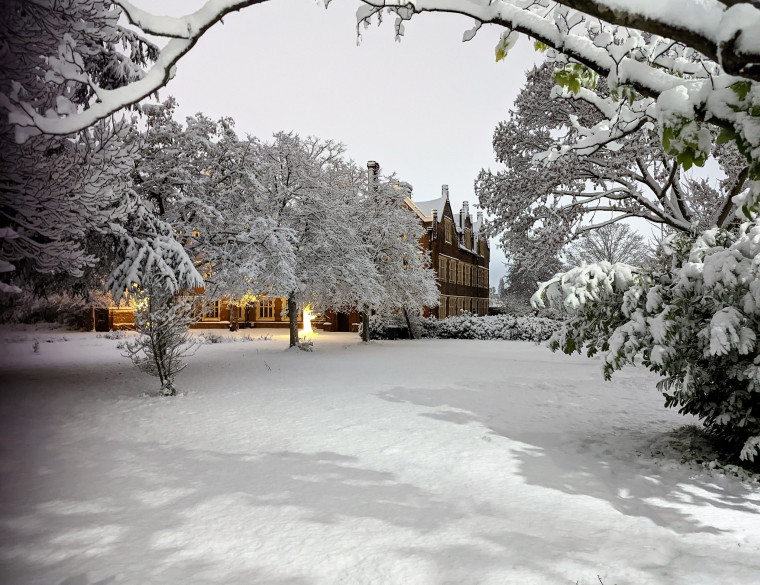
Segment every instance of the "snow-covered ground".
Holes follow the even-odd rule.
[[[116,348],[117,341],[85,333],[29,330],[0,329],[0,582],[10,585],[203,584],[321,585],[564,584],[593,585],[714,584],[760,584],[760,489],[755,485],[651,455],[651,444],[685,420],[663,406],[652,376],[642,369],[623,370],[610,384],[601,379],[599,360],[559,355],[527,342],[434,340],[360,343],[356,334],[324,333],[316,338],[314,352],[286,351],[285,332],[275,332],[272,339],[202,346],[177,381],[186,396],[157,398],[157,381],[135,370]]]

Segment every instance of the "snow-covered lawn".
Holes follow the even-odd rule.
[[[315,339],[315,352],[287,351],[284,333],[275,332],[273,339],[202,346],[177,381],[186,396],[156,398],[157,382],[134,369],[116,348],[117,341],[85,333],[0,330],[0,582],[11,585],[176,584],[358,585],[575,584],[635,585],[662,584],[760,584],[760,491],[756,485],[688,467],[673,459],[651,457],[651,443],[686,420],[664,409],[652,376],[641,369],[624,370],[609,384],[601,379],[599,360],[559,355],[527,342],[434,340],[360,343],[356,334],[324,333]]]

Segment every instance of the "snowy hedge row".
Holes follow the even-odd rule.
[[[485,340],[490,339],[521,340],[538,342],[548,340],[555,331],[559,329],[561,322],[542,317],[503,315],[486,316],[480,317],[466,314],[461,316],[451,317],[439,322],[438,326],[437,337],[452,339],[478,339]]]
[[[416,338],[431,337],[450,339],[477,339],[484,340],[495,339],[532,341],[536,342],[548,340],[554,332],[559,329],[561,322],[547,318],[528,316],[500,315],[478,317],[469,313],[439,321],[434,318],[425,318],[417,317],[411,320]],[[370,334],[372,339],[391,339],[408,337],[406,321],[402,315],[376,315],[370,319]]]

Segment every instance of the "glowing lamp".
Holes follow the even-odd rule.
[[[303,325],[302,334],[306,335],[314,333],[314,332],[311,326],[311,322],[316,316],[310,311],[310,307],[308,304],[303,311]]]

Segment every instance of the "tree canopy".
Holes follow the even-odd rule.
[[[673,230],[694,233],[726,221],[731,217],[725,211],[731,200],[746,184],[746,162],[732,143],[715,146],[712,152],[726,176],[715,188],[708,181],[687,177],[676,157],[665,152],[655,131],[647,127],[622,137],[605,148],[584,153],[571,147],[583,138],[583,128],[603,123],[604,115],[591,103],[566,96],[552,96],[558,74],[564,72],[547,63],[529,72],[526,83],[516,99],[508,119],[497,126],[493,140],[496,157],[505,167],[497,172],[483,169],[475,183],[480,203],[491,217],[490,228],[493,234],[500,234],[503,248],[515,262],[529,266],[546,258],[548,252],[559,255],[566,245],[584,233],[629,218],[638,217]],[[563,156],[546,161],[546,151],[567,148]],[[609,93],[600,79],[595,90],[601,94]]]
[[[589,154],[603,149],[614,150],[622,139],[641,130],[656,129],[666,152],[675,156],[684,167],[704,163],[717,141],[734,141],[746,160],[746,174],[751,181],[740,202],[754,205],[760,190],[760,87],[760,8],[754,0],[623,3],[611,0],[537,0],[529,2],[518,0],[477,0],[465,3],[453,3],[440,0],[365,0],[368,6],[358,14],[360,21],[367,23],[387,9],[397,14],[397,33],[403,33],[403,22],[422,12],[448,12],[473,17],[476,25],[464,35],[465,41],[473,37],[484,23],[505,27],[496,57],[504,57],[520,32],[530,36],[557,67],[563,69],[556,94],[588,102],[604,115],[601,121],[588,125],[579,124],[574,142],[553,146],[543,153],[547,163],[571,152]],[[596,75],[603,76],[608,93],[596,91]],[[718,133],[712,133],[709,127],[717,128]]]

